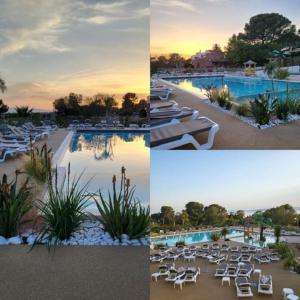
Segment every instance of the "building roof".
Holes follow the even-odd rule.
[[[255,62],[251,60],[246,61],[248,62],[244,62],[244,65],[256,65],[256,62]]]

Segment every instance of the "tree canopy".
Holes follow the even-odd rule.
[[[293,25],[289,19],[277,13],[267,13],[263,14],[259,14],[250,18],[249,22],[245,24],[243,33],[233,34],[229,40],[227,45],[225,54],[227,59],[232,63],[238,65],[242,65],[245,61],[250,59],[255,61],[259,64],[263,64],[267,62],[267,58],[271,56],[271,51],[277,49],[277,50],[282,48],[300,45],[300,36],[295,25]]]
[[[2,99],[0,99],[0,115],[6,113],[9,109],[9,107],[4,103]]]
[[[187,215],[188,215],[190,221],[193,226],[197,226],[202,223],[204,215],[204,205],[198,202],[188,202],[185,206]]]

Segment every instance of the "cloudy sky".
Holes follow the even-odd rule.
[[[162,205],[170,205],[177,211],[181,211],[186,203],[190,201],[197,201],[207,205],[215,203],[223,206],[228,210],[240,210],[265,209],[288,203],[295,207],[300,207],[300,151],[192,151],[188,153],[184,151],[151,151],[151,178],[150,199],[152,212],[159,212]]]
[[[74,92],[89,96],[99,92],[105,93],[120,94],[130,91],[143,95],[147,93],[149,68],[149,0],[53,0],[49,1],[33,0],[0,0],[0,75],[7,83],[8,89],[6,93],[0,97],[12,107],[16,105],[25,104],[39,108],[51,109],[53,99]]]
[[[282,14],[288,18],[299,28],[300,26],[300,17],[299,0],[243,0],[151,0],[151,55],[167,54],[175,52],[188,56],[202,50],[210,49],[214,43],[218,43],[222,46],[226,45],[228,38],[234,33],[242,32],[245,23],[249,21],[250,17],[257,14],[275,12]]]

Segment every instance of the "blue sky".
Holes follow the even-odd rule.
[[[237,33],[243,31],[245,23],[249,21],[250,17],[262,13],[279,13],[290,19],[299,29],[300,25],[300,17],[299,0],[206,0],[151,0],[151,53],[156,55],[159,54],[167,54],[171,52],[177,52],[187,56],[193,54],[198,51],[210,49],[214,43],[218,43],[222,46],[226,45],[228,39],[233,33]]]
[[[186,203],[190,201],[197,201],[207,205],[214,203],[220,204],[229,210],[268,208],[288,203],[295,207],[300,207],[300,151],[174,151],[151,151],[151,212],[159,212],[161,205],[170,205],[177,211],[181,211]]]
[[[53,99],[67,94],[71,91],[91,96],[99,92],[105,93],[120,94],[127,92],[136,92],[143,95],[147,92],[149,79],[149,0],[53,0],[49,1],[31,0],[0,0],[0,74],[6,80],[8,88],[7,93],[0,95],[11,107],[17,104],[29,104],[39,108],[51,108]]]

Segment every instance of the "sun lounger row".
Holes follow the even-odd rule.
[[[227,277],[232,277],[234,278],[239,276],[240,277],[246,277],[250,278],[251,275],[254,270],[254,265],[249,263],[229,264],[224,263],[220,265],[219,265],[216,270],[214,276],[218,278]]]
[[[162,87],[160,88],[151,88],[150,91],[150,100],[157,99],[164,101],[168,100],[173,90],[167,87]]]
[[[132,129],[147,128],[150,126],[147,124],[143,124],[142,123],[141,128],[138,124],[134,123],[129,124],[129,126],[125,128],[125,126],[119,121],[115,121],[111,123],[107,123],[106,121],[101,121],[100,123],[96,123],[94,126],[90,121],[82,123],[81,123],[77,120],[75,120],[69,125],[68,130],[93,129],[91,128],[100,129]]]
[[[160,265],[158,271],[153,273],[152,273],[151,277],[156,281],[160,278],[165,277],[164,281],[173,283],[175,288],[175,285],[179,284],[182,289],[182,284],[189,283],[196,283],[197,279],[200,274],[200,268],[192,267],[181,267],[177,269],[176,269],[174,265],[170,265],[164,264],[166,265]]]
[[[237,277],[235,280],[235,284],[237,293],[237,297],[253,297],[252,286],[247,277]],[[258,288],[258,293],[261,294],[273,295],[272,275],[262,275],[259,277]]]
[[[4,162],[8,157],[13,157],[19,154],[25,153],[29,151],[32,143],[47,137],[58,128],[55,126],[51,126],[45,125],[37,127],[30,122],[28,122],[19,127],[7,125],[7,129],[4,133],[0,133],[0,162]]]

